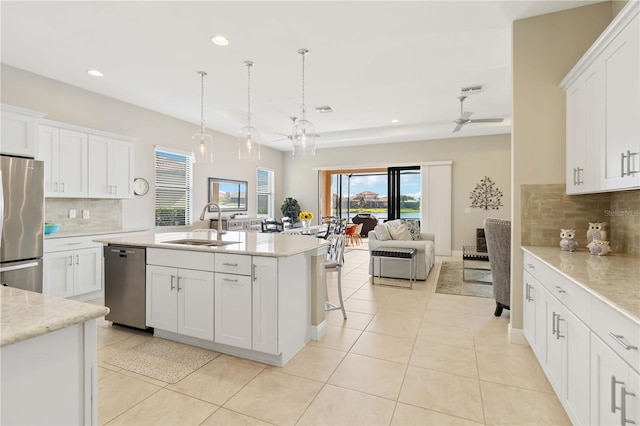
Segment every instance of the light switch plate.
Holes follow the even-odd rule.
[[[74,209],[70,209],[69,212],[69,218],[76,218],[76,210]]]
[[[471,212],[471,208],[465,208],[465,214],[470,214]]]
[[[88,210],[82,210],[82,218],[85,219],[89,219],[90,217],[90,211]]]

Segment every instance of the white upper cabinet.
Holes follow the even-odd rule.
[[[45,162],[45,196],[63,198],[133,198],[133,178],[134,148],[132,139],[104,133],[99,131],[47,120],[41,120],[37,131],[37,159]]]
[[[2,105],[1,112],[1,124],[0,153],[25,157],[34,158],[36,153],[36,124],[37,120],[46,114],[40,113],[8,105]]]
[[[640,16],[636,16],[605,50],[602,54],[606,79],[605,88],[606,95],[604,157],[604,176],[603,189],[607,190],[632,188],[640,186]]]
[[[104,136],[89,135],[89,162],[91,166],[89,170],[89,198],[133,198],[133,144]]]
[[[630,2],[620,13],[563,80],[560,85],[566,91],[566,179],[567,193],[572,194],[640,188],[640,100],[640,2]]]
[[[45,125],[38,125],[38,146],[37,159],[44,161],[45,187],[45,197],[81,198],[87,196],[87,134]]]

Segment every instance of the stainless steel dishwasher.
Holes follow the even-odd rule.
[[[125,325],[142,329],[146,329],[146,249],[142,247],[108,245],[104,247],[105,303],[111,312],[104,318],[117,324]]]

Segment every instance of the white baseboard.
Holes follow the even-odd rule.
[[[311,326],[311,339],[315,341],[318,341],[327,334],[327,324],[326,319],[319,324],[319,325],[315,326]]]
[[[508,338],[510,343],[529,346],[529,344],[526,338],[522,329],[518,329],[512,328],[512,324],[508,324]]]

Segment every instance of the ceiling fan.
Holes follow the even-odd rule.
[[[463,103],[467,96],[460,96],[456,98],[460,101],[460,117],[453,121],[456,125],[452,133],[458,132],[465,125],[472,123],[496,123],[504,121],[504,118],[496,118],[474,119],[469,119],[473,112],[465,111],[463,113]]]
[[[275,142],[285,140],[292,140],[294,136],[293,134],[284,134],[276,132],[275,133],[279,135],[284,136],[283,138],[273,140],[272,142]],[[289,117],[292,122],[292,126],[295,126],[295,123],[297,119],[297,117]],[[321,135],[317,133],[314,133],[314,137],[320,137]]]

